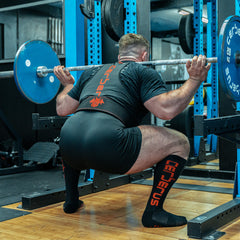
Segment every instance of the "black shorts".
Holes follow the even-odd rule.
[[[139,154],[142,140],[141,130],[137,127],[125,128],[121,121],[110,115],[105,113],[94,111],[80,111],[68,118],[61,130],[60,143],[61,154],[64,160],[71,166],[76,169],[82,170],[87,169],[93,169],[111,173],[124,174],[133,166]]]

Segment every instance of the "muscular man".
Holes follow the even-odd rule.
[[[190,77],[179,89],[167,92],[165,85],[160,76],[155,70],[137,63],[148,60],[149,52],[149,43],[143,36],[135,34],[126,34],[119,40],[119,52],[118,63],[108,65],[84,71],[77,83],[73,86],[75,80],[68,71],[64,71],[62,66],[55,67],[54,72],[64,86],[63,90],[57,97],[57,114],[63,116],[74,113],[65,123],[61,131],[60,145],[64,168],[66,187],[66,200],[64,204],[64,211],[71,214],[84,205],[79,198],[77,185],[80,170],[87,169],[94,169],[110,173],[127,174],[133,174],[156,165],[154,173],[154,181],[151,194],[142,217],[142,222],[145,227],[178,226],[188,223],[185,217],[172,214],[164,210],[163,205],[165,199],[174,182],[177,180],[183,169],[189,154],[189,143],[187,137],[181,133],[171,129],[163,127],[146,125],[139,125],[142,119],[149,111],[159,118],[166,120],[172,119],[186,108],[200,85],[206,78],[211,64],[206,65],[206,56],[195,57],[185,64]]]

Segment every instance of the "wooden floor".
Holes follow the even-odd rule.
[[[30,239],[53,240],[75,240],[79,239],[88,240],[148,240],[160,240],[189,239],[187,235],[187,226],[168,228],[150,229],[152,228],[144,228],[141,223],[141,217],[151,190],[151,186],[135,184],[128,184],[105,191],[81,197],[86,206],[84,209],[73,214],[65,214],[62,210],[62,203],[52,205],[31,211],[31,214],[5,221],[0,222],[0,240],[26,240]],[[216,193],[177,189],[172,188],[165,204],[165,209],[179,215],[184,215],[189,220],[218,206],[233,199],[232,195]],[[240,240],[240,218],[218,230],[227,233],[220,239]],[[228,183],[183,179],[179,179],[177,183],[185,183],[228,188],[232,188],[234,184]],[[19,203],[7,206],[3,208],[18,209]]]
[[[189,168],[193,168],[204,169],[208,169],[219,170],[219,159],[215,159],[217,160],[208,161],[210,162],[204,164],[204,163],[200,165],[201,164],[197,165],[189,166]]]

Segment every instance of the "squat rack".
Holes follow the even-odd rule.
[[[234,191],[235,195],[233,200],[218,207],[193,219],[188,222],[188,233],[189,237],[198,238],[205,236],[239,216],[240,212],[240,203],[238,185],[239,181],[236,177]],[[134,181],[152,176],[152,169],[148,169],[140,173],[128,176],[114,176],[110,177],[109,174],[96,171],[94,172],[93,182],[86,183],[79,186],[80,196],[95,192],[104,190],[121,185],[134,182]],[[206,136],[210,134],[220,135],[225,133],[226,129],[223,126],[232,121],[235,130],[239,130],[237,123],[240,119],[238,116],[234,119],[230,116],[220,120],[216,119],[209,119],[205,120],[201,117],[195,115],[195,122],[198,122],[200,127],[195,130],[195,136]],[[59,189],[61,190],[50,191],[44,194],[35,194],[28,196],[24,196],[22,199],[22,207],[29,210],[65,200],[64,199],[65,189]],[[33,128],[35,129],[49,128],[62,125],[66,119],[55,117],[46,117],[42,118],[37,114],[33,114]],[[74,41],[74,46],[81,43],[81,47],[84,40],[84,33],[77,36],[81,36],[81,41],[79,41],[75,38],[71,37],[71,41]],[[65,12],[69,11],[68,7],[70,8],[75,12],[78,8],[79,1],[75,1],[75,9],[73,10],[73,5],[69,6],[65,4]],[[194,6],[196,10],[202,9],[203,1],[194,1]],[[212,4],[211,8],[215,14],[216,8],[216,1],[208,1]],[[73,51],[67,52],[69,50],[66,48],[66,62],[68,61],[67,58]],[[68,65],[85,65],[78,61],[77,61]],[[200,50],[196,50],[194,54],[199,54],[203,52],[200,45]],[[215,121],[213,130],[211,130],[211,121]],[[66,45],[72,46],[68,38],[68,43],[66,39]],[[218,121],[218,131],[216,133],[216,121]],[[129,1],[124,1],[130,3],[136,2],[135,0]],[[200,17],[202,12],[197,11]],[[198,113],[202,111],[202,109],[198,109]],[[71,21],[66,23],[72,25]],[[128,21],[132,23],[132,19]],[[66,30],[70,26],[66,26]],[[70,56],[70,60],[74,57]],[[198,34],[195,39],[198,39]],[[198,100],[201,101],[202,97]],[[96,1],[97,4],[100,1]],[[95,10],[99,8],[95,8]],[[199,91],[201,91],[200,87]]]

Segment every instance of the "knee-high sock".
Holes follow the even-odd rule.
[[[175,183],[182,171],[186,162],[186,160],[178,156],[174,155],[170,155],[157,164],[154,173],[154,179],[152,191],[149,198],[146,208],[142,217],[142,222],[145,227],[157,227],[178,226],[186,224],[187,222],[186,218],[181,216],[177,216],[167,212],[163,208],[163,204],[166,197],[173,184]]]
[[[74,169],[70,166],[63,160],[62,161],[63,169],[65,181],[66,193],[66,197],[65,202],[63,208],[66,213],[72,213],[76,212],[78,208],[80,208],[83,204],[84,203],[80,200],[79,199],[78,184],[80,173],[80,171]]]

